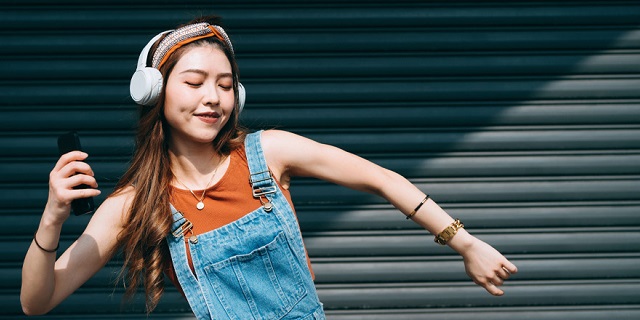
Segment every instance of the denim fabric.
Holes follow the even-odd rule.
[[[189,222],[171,205],[174,221],[171,233],[167,238],[172,259],[178,280],[197,319],[232,319],[236,320],[255,319],[325,319],[323,308],[319,301],[307,262],[298,222],[290,205],[269,173],[260,142],[261,131],[247,136],[245,144],[254,195],[261,196],[266,205],[223,227],[192,237],[185,238],[179,231]],[[188,243],[196,275],[189,269],[185,249]]]

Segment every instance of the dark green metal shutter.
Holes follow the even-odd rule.
[[[152,35],[203,12],[223,15],[238,53],[242,80],[249,94],[244,120],[253,129],[276,127],[289,130],[363,156],[406,176],[467,225],[469,231],[496,247],[517,264],[521,272],[505,285],[506,295],[496,299],[467,279],[459,255],[432,242],[432,238],[379,198],[312,180],[294,180],[292,192],[315,271],[319,293],[331,319],[635,319],[640,318],[640,23],[640,4],[636,1],[403,1],[399,2],[347,1],[60,1],[2,1],[0,36],[0,214],[4,223],[0,239],[0,311],[2,319],[19,318],[20,268],[46,199],[48,173],[56,161],[55,136],[70,129],[79,130],[104,194],[111,188],[126,165],[131,150],[135,108],[128,95],[128,82],[140,49]],[[117,258],[50,314],[52,319],[98,318],[141,319],[142,302],[120,305],[122,289],[111,284],[120,262]],[[157,318],[189,318],[188,306],[172,286],[153,316]],[[82,231],[89,217],[71,217],[63,230],[61,248],[66,248]]]

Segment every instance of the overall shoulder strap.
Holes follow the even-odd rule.
[[[245,140],[245,148],[250,174],[250,182],[252,186],[254,197],[259,197],[263,195],[276,192],[276,186],[270,172],[265,159],[261,143],[261,136],[262,130],[248,135]]]
[[[170,207],[172,214],[173,222],[171,228],[171,232],[174,238],[179,238],[189,231],[193,226],[190,221],[185,218],[184,217],[181,212],[176,209],[171,203]]]
[[[192,310],[198,319],[212,319],[208,311],[207,305],[199,286],[197,280],[193,275],[187,262],[186,251],[186,244],[183,237],[193,226],[190,221],[185,218],[173,205],[170,205],[173,219],[173,223],[171,229],[171,235],[166,236],[166,240],[169,248],[174,270],[179,283]]]

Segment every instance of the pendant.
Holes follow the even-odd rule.
[[[196,206],[196,207],[198,210],[202,210],[205,206],[203,202],[201,201],[199,201]]]

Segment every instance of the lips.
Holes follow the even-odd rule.
[[[212,111],[214,112],[208,112],[196,113],[195,115],[199,117],[217,118],[221,117],[221,116],[218,112]]]
[[[208,123],[215,123],[221,116],[222,115],[217,112],[213,111],[214,112],[204,112],[193,114],[197,117],[202,121]]]

